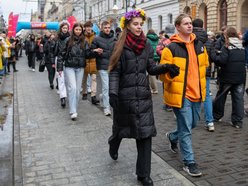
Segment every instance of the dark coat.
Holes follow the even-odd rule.
[[[85,42],[84,47],[85,48],[81,48],[81,41],[79,40],[75,40],[73,45],[70,48],[68,44],[69,43],[69,39],[68,37],[66,44],[66,46],[63,51],[58,54],[57,62],[59,69],[58,67],[57,71],[62,71],[63,69],[63,61],[65,67],[78,68],[84,68],[86,65],[86,58],[91,58],[95,56],[93,52],[92,53],[87,42]]]
[[[68,39],[70,35],[68,34],[60,34],[59,33],[58,38],[56,45],[55,55],[58,56],[59,56],[59,54],[63,52],[66,47],[66,44]],[[60,60],[59,64],[57,61],[57,70],[58,72],[63,70],[63,65],[64,65],[62,60]]]
[[[245,83],[246,76],[245,61],[245,51],[242,45],[242,41],[237,38],[229,38],[229,44],[228,48],[225,46],[222,47],[219,55],[216,55],[216,52],[213,50],[211,50],[211,58],[214,60],[215,64],[221,67],[221,69],[219,73],[219,80],[221,83],[232,84],[241,84]]]
[[[110,56],[111,56],[115,41],[116,41],[116,38],[115,38],[113,33],[111,33],[108,35],[107,35],[102,32],[100,32],[100,35],[94,38],[93,43],[92,41],[91,47],[92,49],[101,48],[103,49],[103,53],[100,55],[96,54],[96,60],[97,70],[108,70]]]
[[[147,75],[147,71],[151,75],[165,73],[161,65],[156,66],[153,56],[154,51],[151,46],[149,42],[147,42],[146,47],[141,54],[142,55],[137,56],[130,48],[125,45],[121,56],[117,66],[110,72],[109,79],[109,89],[110,99],[115,95],[118,99],[118,108],[114,110],[114,116],[113,133],[121,138],[129,138],[142,139],[150,137],[156,136],[156,129],[154,124],[153,107],[151,92],[149,85],[149,80]]]
[[[56,41],[54,40],[48,40],[45,45],[44,47],[45,59],[45,63],[50,64],[55,64],[55,59],[56,55],[55,57],[56,47]]]

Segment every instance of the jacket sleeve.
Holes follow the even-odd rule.
[[[95,37],[92,42],[90,46],[91,51],[93,52],[93,50],[99,48],[97,41],[97,37]],[[94,52],[95,57],[101,56],[100,55],[99,56],[97,52]]]
[[[228,58],[228,48],[227,50],[226,46],[223,46],[221,49],[220,53],[221,54],[217,55],[215,50],[212,47],[211,52],[211,58],[217,66],[221,66],[219,67],[225,66],[226,62],[227,64]]]
[[[147,61],[147,72],[151,75],[158,75],[164,73],[165,73],[165,68],[164,70],[163,65],[157,65],[155,61],[154,60],[153,55],[154,57],[154,51],[150,44],[147,47],[148,58]]]
[[[57,60],[57,69],[58,73],[59,71],[63,71],[63,65],[65,60],[66,54],[67,56],[68,41],[67,39],[66,46],[60,51],[58,51]]]
[[[109,95],[114,95],[118,96],[119,88],[119,84],[121,69],[121,62],[119,61],[117,65],[114,69],[110,71],[109,76]]]
[[[96,53],[92,51],[92,50],[89,45],[88,42],[85,42],[85,58],[88,59],[95,58],[96,57]]]
[[[173,56],[169,48],[165,47],[163,51],[162,50],[162,54],[160,62],[161,65],[166,64],[173,64]],[[159,78],[162,82],[169,81],[173,81],[173,78],[170,77],[168,73],[164,73],[166,74],[161,74],[159,77]]]

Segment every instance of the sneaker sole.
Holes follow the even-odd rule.
[[[193,177],[198,177],[202,176],[202,173],[194,174],[190,173],[188,169],[184,167],[183,166],[183,170],[189,175]]]

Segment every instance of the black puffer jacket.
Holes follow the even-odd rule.
[[[87,42],[86,41],[84,47],[82,50],[80,40],[75,39],[74,43],[75,44],[71,47],[68,46],[69,41],[69,37],[66,42],[66,46],[63,51],[58,54],[58,57],[57,62],[59,65],[59,69],[56,70],[58,71],[62,71],[63,69],[63,61],[65,67],[78,68],[84,68],[86,65],[86,61],[85,63],[86,58],[89,58],[94,57],[94,53],[92,52],[91,51]]]
[[[45,45],[44,47],[45,59],[45,63],[50,64],[55,64],[55,59],[56,45],[56,41],[54,40],[48,40]]]
[[[211,57],[214,61],[216,65],[220,66],[221,68],[219,75],[219,80],[221,83],[232,84],[241,84],[245,83],[246,76],[245,61],[245,50],[242,45],[242,41],[240,39],[232,37],[233,38],[229,38],[229,44],[228,49],[225,45],[221,48],[221,52],[218,56],[214,50],[211,50]]]
[[[129,47],[125,46],[117,66],[110,72],[109,79],[109,89],[110,99],[115,95],[118,99],[118,108],[114,112],[114,116],[113,133],[121,138],[128,138],[143,139],[148,137],[152,137],[156,135],[156,129],[154,124],[153,107],[151,93],[147,72],[151,75],[165,73],[162,66],[157,66],[153,59],[153,49],[147,41],[146,47],[143,51],[141,55],[137,56]]]
[[[64,34],[62,33],[57,36],[59,37],[56,44],[56,48],[55,55],[58,56],[59,56],[60,53],[63,52],[66,46],[66,43],[70,35],[69,34],[69,33]],[[58,72],[63,70],[63,65],[64,65],[62,60],[59,60],[60,62],[57,61],[57,70]]]
[[[103,49],[103,53],[101,55],[97,55],[96,58],[97,70],[108,70],[109,60],[112,53],[112,52],[114,45],[115,40],[116,40],[113,33],[111,33],[108,35],[107,35],[101,31],[99,36],[95,37],[91,45],[91,47],[92,49],[101,48]]]

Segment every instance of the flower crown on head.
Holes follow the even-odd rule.
[[[146,14],[144,10],[139,8],[135,8],[137,9],[130,10],[130,11],[125,13],[124,16],[121,17],[120,23],[120,27],[123,29],[124,29],[129,21],[134,17],[141,17],[143,20],[144,22],[146,19]]]

